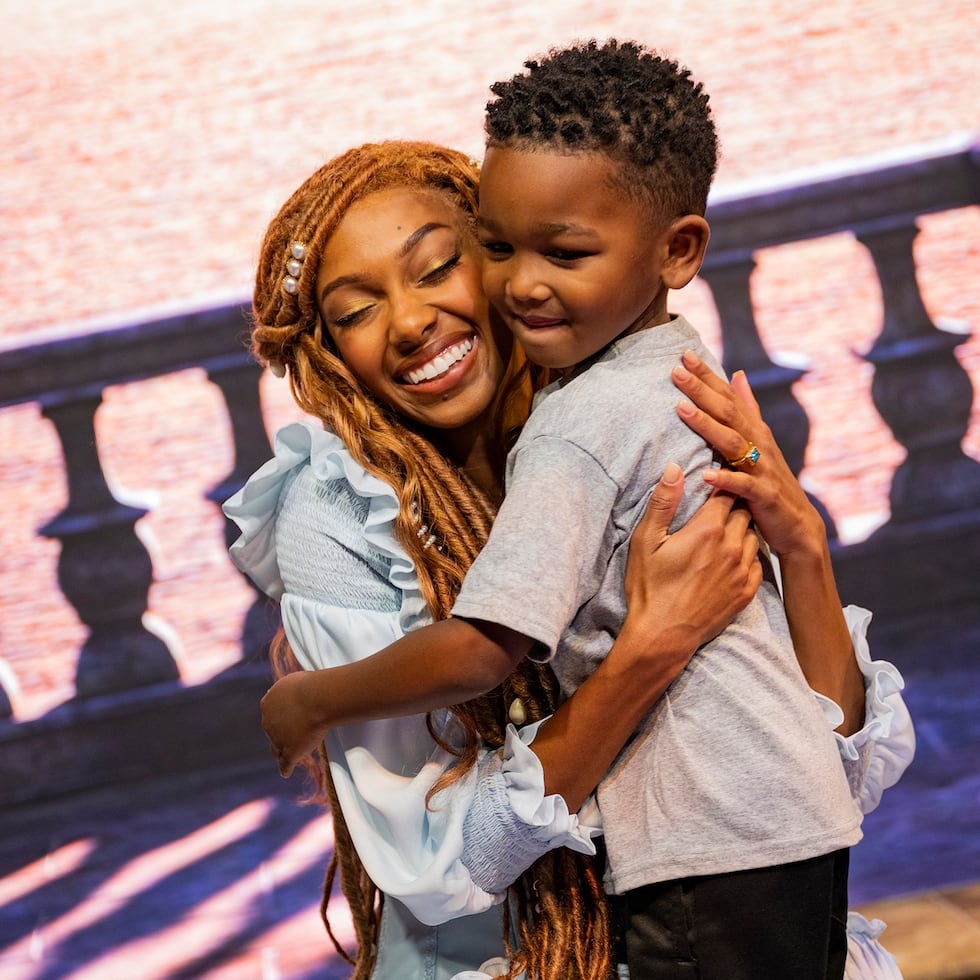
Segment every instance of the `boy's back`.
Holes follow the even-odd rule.
[[[770,576],[753,602],[724,633],[700,651],[658,705],[598,790],[609,858],[608,887],[617,894],[655,881],[774,865],[829,852],[860,840],[860,816],[851,799],[833,739],[797,664],[779,597]],[[488,544],[467,575],[453,615],[494,621],[534,638],[541,656],[551,655],[565,694],[571,693],[607,653],[625,618],[623,587],[629,539],[655,483],[671,459],[684,469],[688,489],[676,521],[685,523],[709,493],[698,474],[713,462],[709,448],[675,417],[676,394],[669,371],[688,346],[718,369],[691,326],[679,318],[621,339],[572,382],[549,389],[537,406],[508,461],[507,495]]]

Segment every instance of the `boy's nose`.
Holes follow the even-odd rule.
[[[541,302],[549,298],[551,291],[546,282],[538,274],[532,263],[522,263],[511,268],[506,284],[506,288],[512,300],[518,304]]]

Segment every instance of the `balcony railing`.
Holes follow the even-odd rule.
[[[802,469],[811,424],[791,387],[807,372],[777,363],[767,351],[756,323],[750,282],[758,251],[846,231],[871,253],[885,308],[879,336],[865,357],[874,368],[873,406],[907,453],[890,484],[890,522],[860,545],[834,544],[837,573],[858,600],[906,611],[936,602],[976,601],[976,560],[980,511],[980,464],[962,452],[973,400],[973,384],[953,353],[966,337],[939,329],[927,314],[917,283],[913,248],[920,216],[980,204],[980,146],[965,140],[843,170],[796,176],[778,186],[744,187],[711,201],[711,247],[702,274],[718,307],[725,367],[746,369],[767,418],[796,473]],[[198,367],[218,389],[227,408],[234,447],[233,468],[206,495],[217,507],[270,455],[260,396],[260,370],[245,350],[246,312],[239,303],[218,308],[0,349],[0,408],[35,402],[58,433],[68,487],[67,506],[36,533],[59,541],[58,583],[88,632],[76,656],[73,710],[31,722],[0,721],[0,784],[21,786],[5,793],[14,798],[41,791],[26,754],[10,750],[20,728],[33,727],[55,741],[84,723],[94,728],[112,714],[114,742],[161,691],[168,691],[170,720],[181,674],[168,640],[146,625],[147,597],[154,578],[153,561],[134,528],[147,509],[119,499],[106,479],[94,421],[107,387]],[[266,602],[258,596],[240,631],[243,660],[264,649],[272,629]],[[180,704],[201,703],[210,692],[181,687]],[[252,679],[246,686],[248,698],[265,682]],[[873,586],[887,573],[888,589]]]

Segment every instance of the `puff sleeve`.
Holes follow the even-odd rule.
[[[351,838],[368,873],[380,890],[402,901],[419,921],[431,925],[484,910],[500,901],[513,876],[471,873],[464,855],[477,855],[464,841],[494,839],[507,851],[513,842],[528,864],[551,848],[564,845],[591,852],[593,828],[582,826],[558,796],[545,797],[541,765],[527,745],[536,730],[510,731],[501,753],[484,753],[480,764],[426,802],[433,784],[456,760],[433,741],[423,716],[417,715],[337,728],[328,734],[327,747],[331,772]],[[233,562],[281,605],[283,625],[296,659],[309,670],[351,662],[368,656],[430,620],[411,561],[394,536],[398,502],[392,489],[355,462],[337,436],[306,423],[295,423],[277,433],[274,455],[223,508],[243,532],[231,549]],[[451,745],[454,734],[452,719],[440,712],[433,719]]]

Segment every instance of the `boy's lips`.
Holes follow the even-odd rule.
[[[514,313],[513,316],[531,329],[538,329],[558,326],[566,322],[565,318],[525,315]]]

